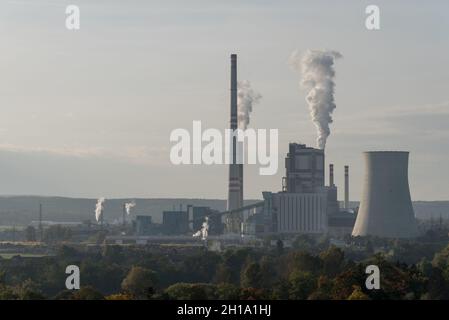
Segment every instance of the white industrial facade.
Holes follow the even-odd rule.
[[[282,233],[323,233],[327,231],[327,193],[286,193],[282,192],[278,193],[272,194],[272,209],[276,212],[277,220],[277,232]]]

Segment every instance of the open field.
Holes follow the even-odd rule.
[[[40,258],[49,255],[44,254],[40,254],[24,253],[0,253],[0,257],[4,259],[10,259],[14,257],[15,256],[19,256],[23,258]]]

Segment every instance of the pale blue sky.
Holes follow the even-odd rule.
[[[279,190],[284,172],[283,159],[289,141],[299,141],[313,146],[315,142],[315,131],[308,114],[304,93],[298,89],[299,76],[289,68],[287,60],[293,50],[331,49],[340,51],[344,57],[336,63],[336,109],[326,152],[327,160],[336,164],[336,183],[342,185],[344,164],[351,166],[351,198],[358,199],[363,175],[362,150],[410,150],[410,191],[415,200],[447,200],[449,192],[449,40],[449,1],[195,1],[2,0],[0,8],[0,194],[26,194],[105,197],[167,197],[226,198],[227,168],[223,166],[171,166],[169,159],[169,133],[176,128],[191,128],[193,120],[202,120],[205,126],[225,129],[229,118],[229,55],[237,52],[239,59],[239,78],[251,81],[253,87],[264,96],[255,108],[249,125],[256,128],[278,128],[280,133],[280,167],[277,176],[258,176],[258,166],[247,166],[245,173],[245,198],[259,198],[262,190]],[[365,6],[376,3],[381,9],[381,31],[369,31],[364,28]],[[81,10],[81,30],[73,33],[65,29],[65,7],[69,4],[78,4]]]

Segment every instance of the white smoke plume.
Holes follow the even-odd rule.
[[[125,203],[125,208],[127,215],[130,215],[131,209],[136,206],[136,204],[133,200],[132,202]]]
[[[307,50],[301,57],[297,51],[292,54],[290,58],[290,63],[301,75],[301,87],[308,91],[306,98],[309,107],[311,118],[317,129],[317,147],[321,149],[325,148],[327,138],[330,134],[329,124],[333,122],[331,115],[336,106],[334,99],[334,89],[335,85],[334,81],[335,73],[334,66],[335,60],[342,57],[341,53],[335,51]]]
[[[206,217],[205,216],[205,220],[202,225],[202,228],[194,234],[193,233],[193,237],[201,237],[203,241],[204,240],[207,240],[209,227],[208,219],[210,218]]]
[[[246,129],[250,121],[250,114],[253,109],[253,105],[258,103],[263,96],[252,89],[249,81],[245,80],[238,82],[237,97],[238,119],[238,125],[240,129]]]
[[[102,197],[98,199],[96,204],[95,215],[96,221],[99,222],[101,217],[102,217],[103,213],[104,206],[103,205],[105,201],[105,199],[106,198]]]

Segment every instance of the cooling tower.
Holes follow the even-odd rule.
[[[417,227],[414,215],[409,188],[408,179],[408,152],[396,152],[383,151],[379,152],[364,152],[365,170],[365,174],[363,186],[363,192],[361,200],[360,207],[352,234],[354,236],[365,236],[370,235],[391,238],[409,238],[417,235]]]

